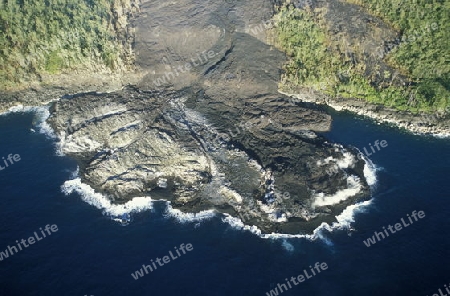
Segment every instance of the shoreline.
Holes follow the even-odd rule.
[[[440,138],[446,138],[450,137],[450,119],[434,114],[426,114],[422,113],[418,116],[407,111],[402,111],[387,107],[383,105],[379,105],[356,99],[336,99],[310,92],[306,93],[297,93],[285,92],[279,89],[279,93],[291,98],[290,102],[294,104],[298,102],[313,103],[319,105],[324,105],[330,107],[339,112],[345,111],[349,111],[357,115],[368,117],[378,123],[384,123],[391,124],[399,128],[407,131],[416,135],[425,136],[432,136]]]
[[[137,69],[132,71],[124,71],[121,73],[95,73],[87,71],[83,72],[79,71],[71,74],[66,74],[56,75],[53,77],[54,81],[49,82],[22,89],[6,90],[0,90],[0,114],[7,112],[11,109],[20,105],[34,107],[40,107],[59,100],[65,97],[75,96],[90,93],[97,93],[101,94],[115,92],[119,91],[128,86],[135,87],[147,72]]]
[[[69,194],[75,191],[79,194],[82,200],[92,206],[96,207],[109,213],[112,218],[117,217],[124,213],[152,209],[152,199],[150,196],[133,198],[125,204],[118,204],[110,200],[103,194],[87,184],[82,182],[78,174],[78,178],[68,180],[63,184],[62,189],[63,193]],[[333,217],[333,221],[323,222],[311,229],[305,230],[305,234],[294,234],[287,232],[265,232],[249,223],[249,224],[242,222],[243,230],[249,229],[261,238],[275,238],[298,237],[303,237],[311,239],[315,239],[320,238],[320,233],[324,228],[330,231],[333,229],[344,229],[349,228],[348,222],[353,219],[347,217],[343,219],[338,217],[349,216],[349,211],[354,212],[350,209],[355,209],[359,207],[360,201],[356,204],[352,203],[337,212]],[[173,208],[171,212],[178,212],[189,221],[192,214],[195,221],[199,213],[201,218],[205,217],[201,213],[188,211],[184,212],[183,210]],[[23,106],[20,108],[15,108],[5,113],[22,112],[35,112],[39,108],[49,108],[44,106],[36,107],[28,107]],[[236,226],[235,223],[228,223],[231,226]],[[222,214],[226,216],[225,212],[217,211]],[[56,138],[59,138],[53,128]],[[45,123],[47,118],[42,118]],[[354,213],[350,213],[351,218]],[[234,218],[239,219],[238,217],[231,216]],[[71,157],[68,154],[64,156]],[[232,221],[223,221],[230,222]]]
[[[385,123],[393,125],[416,135],[425,136],[432,136],[440,138],[450,138],[450,118],[445,118],[435,114],[413,114],[407,111],[402,111],[387,107],[380,104],[376,104],[356,99],[338,99],[327,97],[311,92],[295,93],[278,90],[279,93],[290,98],[289,102],[293,104],[298,102],[311,103],[328,106],[339,112],[345,111],[349,111],[357,115],[367,117],[379,123]],[[4,114],[18,107],[41,107],[57,101],[66,96],[74,96],[85,93],[82,89],[73,89],[74,93],[69,90],[56,87],[33,89],[7,93],[0,93],[0,95],[5,95],[4,99],[0,98],[0,114]],[[100,94],[113,92],[125,88],[126,84],[113,87],[109,86],[96,90],[92,89],[86,92],[96,92]],[[4,100],[8,98],[14,98],[14,100]]]

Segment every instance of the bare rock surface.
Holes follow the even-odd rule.
[[[128,87],[112,93],[89,93],[63,98],[54,104],[49,121],[56,131],[60,139],[59,145],[62,152],[79,160],[81,180],[120,204],[136,196],[149,195],[154,199],[168,200],[174,208],[193,213],[209,209],[239,217],[246,224],[255,225],[265,233],[303,233],[311,231],[323,222],[332,222],[342,209],[358,200],[368,198],[369,187],[364,176],[364,162],[356,157],[356,151],[326,141],[318,133],[330,130],[331,117],[318,109],[291,103],[288,97],[278,93],[278,85],[285,56],[270,44],[270,20],[274,11],[272,2],[267,0],[249,1],[220,1],[182,0],[177,2],[147,1],[142,3],[139,14],[132,22],[136,32],[135,40],[136,62],[145,75],[135,87]]]

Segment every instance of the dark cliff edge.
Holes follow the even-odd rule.
[[[329,142],[317,133],[329,130],[332,118],[318,108],[308,107],[278,92],[278,83],[287,57],[267,41],[271,38],[268,24],[275,12],[274,3],[263,0],[248,2],[239,1],[228,3],[198,0],[184,0],[177,4],[161,2],[142,2],[139,13],[128,21],[135,28],[134,51],[140,77],[136,83],[118,83],[115,88],[107,85],[87,87],[83,85],[38,88],[1,96],[3,111],[17,104],[38,105],[52,100],[49,121],[59,139],[58,147],[64,154],[77,159],[80,168],[79,175],[84,183],[107,196],[114,203],[124,203],[138,196],[149,195],[154,199],[169,200],[173,208],[195,213],[210,209],[236,217],[248,225],[255,225],[264,233],[310,233],[323,222],[335,222],[338,214],[349,205],[370,198],[370,187],[367,180],[368,164],[357,156],[358,150]]]

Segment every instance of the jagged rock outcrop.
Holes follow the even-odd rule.
[[[170,200],[173,207],[190,212],[212,209],[237,215],[267,232],[297,232],[315,227],[323,221],[331,221],[342,207],[368,195],[368,187],[363,175],[363,161],[358,160],[352,152],[328,143],[314,132],[328,130],[330,122],[329,116],[318,111],[290,105],[283,97],[265,96],[248,99],[232,108],[218,101],[191,91],[141,91],[132,87],[119,92],[108,94],[86,94],[63,99],[55,104],[49,121],[60,137],[59,147],[64,153],[79,160],[82,180],[117,202],[122,202],[143,194],[149,194],[152,198]],[[339,203],[332,196],[328,201],[324,196],[330,196],[352,187],[354,191]],[[339,167],[332,175],[325,170],[340,162]]]
[[[369,196],[369,187],[364,175],[364,161],[357,158],[357,151],[328,142],[319,134],[330,129],[331,117],[319,109],[296,102],[278,93],[278,83],[286,57],[270,44],[270,20],[274,12],[273,4],[270,0],[223,2],[196,0],[183,0],[176,2],[144,1],[130,21],[130,26],[135,28],[134,48],[136,55],[136,63],[145,75],[137,84],[109,93],[81,93],[61,98],[52,105],[49,121],[60,140],[58,144],[62,152],[78,161],[82,180],[117,203],[122,203],[136,196],[149,195],[153,198],[168,200],[174,208],[190,212],[212,209],[238,217],[246,224],[256,225],[265,233],[275,232],[290,233],[309,232],[325,221],[330,223],[346,206]],[[115,28],[127,36],[127,27],[122,19],[125,12],[118,9]],[[48,94],[57,94],[62,89],[49,90]]]

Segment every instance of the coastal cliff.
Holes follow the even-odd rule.
[[[370,160],[359,157],[357,149],[329,142],[320,134],[330,129],[332,118],[318,106],[305,103],[304,96],[309,95],[314,102],[330,95],[291,85],[289,89],[300,99],[294,99],[280,92],[279,82],[287,77],[286,67],[292,59],[291,53],[286,54],[281,50],[276,31],[281,21],[275,17],[284,4],[266,0],[221,2],[198,0],[183,0],[178,2],[148,1],[134,3],[127,1],[111,1],[111,17],[107,27],[112,31],[118,52],[96,60],[95,66],[76,70],[68,68],[50,76],[40,75],[41,79],[34,87],[0,95],[2,112],[16,105],[50,105],[49,122],[59,139],[58,150],[78,161],[81,181],[108,197],[113,203],[124,203],[138,196],[149,195],[152,199],[168,201],[173,208],[186,212],[198,213],[204,210],[213,210],[240,218],[246,225],[256,225],[263,233],[310,233],[323,222],[333,223],[346,206],[370,198],[371,170]],[[395,39],[395,34],[385,25],[386,34]],[[296,7],[300,11],[309,7]]]
[[[147,75],[134,87],[127,87],[120,91],[107,94],[86,93],[62,99],[54,103],[49,120],[61,140],[59,146],[62,152],[78,160],[82,181],[106,195],[115,202],[123,203],[136,196],[149,195],[154,199],[169,200],[173,208],[195,213],[210,209],[238,217],[246,224],[255,225],[265,233],[309,233],[324,221],[331,223],[346,206],[369,197],[369,185],[364,177],[365,162],[356,156],[357,150],[328,142],[318,134],[330,129],[331,116],[309,106],[292,105],[288,97],[279,94],[277,85],[285,58],[284,54],[267,43],[263,31],[255,33],[248,29],[260,25],[261,20],[271,18],[274,12],[272,4],[263,0],[253,4],[239,4],[227,6],[199,1],[186,1],[181,5],[146,2],[141,7],[142,16],[134,19],[133,24],[136,28],[136,63]],[[190,14],[184,14],[179,10],[192,7]],[[334,174],[327,173],[331,167],[339,167]],[[239,13],[226,17],[232,10]]]

